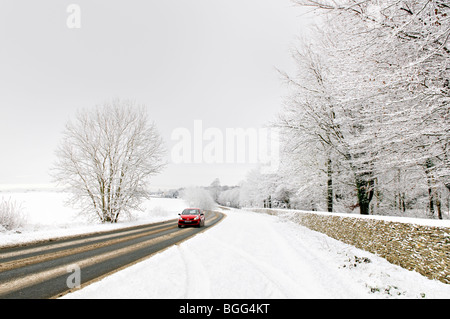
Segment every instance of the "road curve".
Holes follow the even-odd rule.
[[[106,232],[96,233],[70,237],[16,247],[0,249],[0,299],[34,299],[57,298],[71,291],[70,287],[79,283],[83,287],[112,273],[129,266],[173,245],[189,238],[209,228],[221,220],[225,215],[218,212],[207,212],[205,226],[200,228],[177,228],[177,219]]]

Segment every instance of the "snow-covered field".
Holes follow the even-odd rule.
[[[144,261],[109,276],[82,289],[69,294],[63,298],[266,298],[450,298],[450,286],[427,278],[389,263],[383,259],[293,223],[283,218],[241,210],[223,210],[228,216],[216,226],[182,243],[159,253]],[[111,225],[89,225],[79,216],[74,223],[69,219],[76,215],[75,211],[63,206],[64,193],[11,193],[11,197],[23,200],[29,224],[21,229],[21,234],[0,232],[0,240],[2,244],[61,235],[126,226],[144,222],[174,218],[186,204],[180,199],[152,198],[146,205],[146,210],[133,220]]]

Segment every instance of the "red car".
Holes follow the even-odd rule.
[[[199,227],[204,226],[205,222],[205,218],[204,214],[201,209],[197,208],[185,208],[181,214],[179,214],[178,227],[180,228],[183,226],[195,226]]]

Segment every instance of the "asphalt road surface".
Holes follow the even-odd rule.
[[[218,212],[207,212],[205,226],[198,228],[191,227],[179,229],[177,225],[177,219],[107,232],[97,233],[52,240],[23,246],[0,249],[0,298],[29,299],[57,298],[75,289],[81,288],[112,273],[131,265],[207,229],[221,220],[225,215]]]

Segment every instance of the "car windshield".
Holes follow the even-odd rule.
[[[180,214],[185,215],[199,215],[200,213],[201,212],[197,209],[184,209],[182,213]]]

